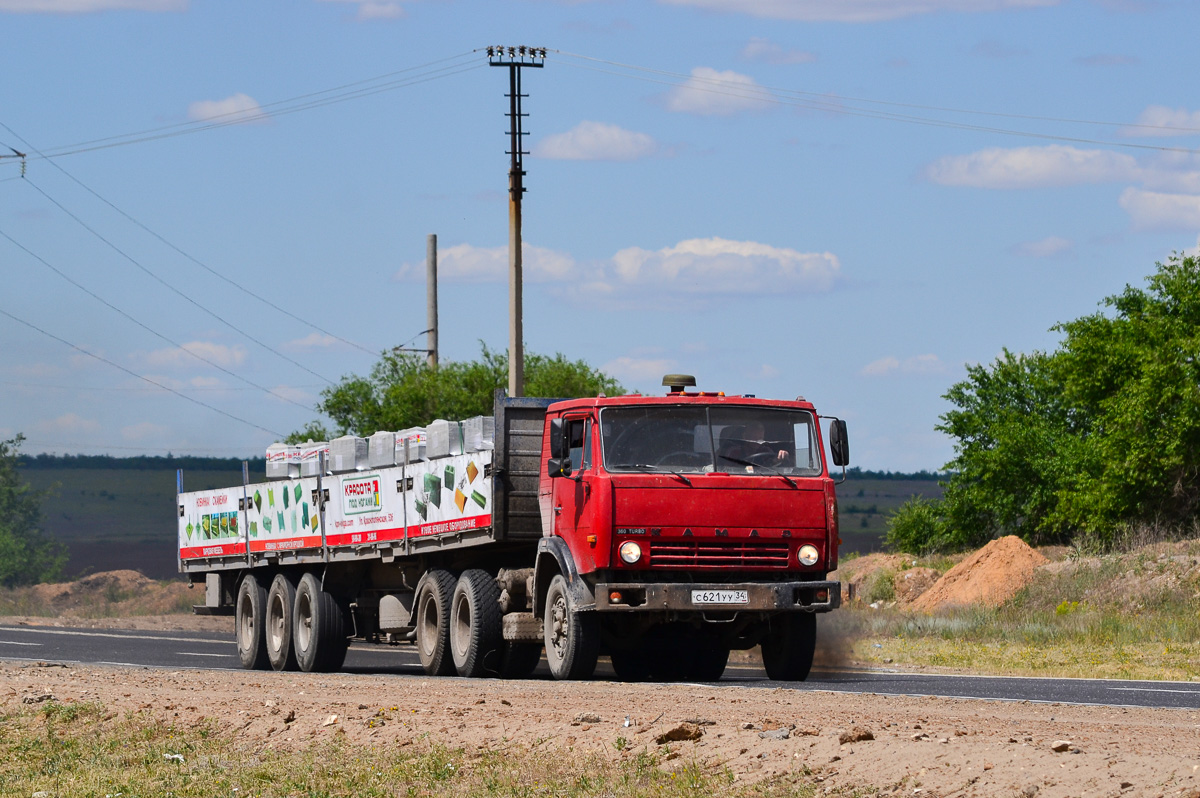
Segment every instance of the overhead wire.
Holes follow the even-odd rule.
[[[284,438],[285,434],[267,428],[202,401],[138,373],[102,356],[85,349],[5,310],[0,307],[0,314],[43,335],[61,343],[85,355],[171,393],[192,403],[217,413],[230,419],[267,433],[278,438]]]
[[[841,115],[862,117],[953,129],[992,133],[1011,136],[1101,145],[1131,149],[1200,154],[1200,149],[1128,142],[1018,130],[856,107],[846,104],[850,102],[869,103],[966,114],[975,114],[1031,120],[1129,127],[1141,127],[1158,130],[1169,129],[1200,133],[1200,129],[1081,120],[945,108],[848,97],[830,93],[826,94],[755,84],[751,86],[732,81],[680,73],[554,50],[559,55],[643,74],[634,74],[568,61],[560,62],[571,67],[674,87],[686,85],[698,91],[781,105],[797,106]]]
[[[77,223],[140,270],[170,291],[248,340],[315,377],[329,384],[334,384],[329,379],[259,339],[171,284],[120,248],[47,193],[27,177],[25,182]]]
[[[244,294],[256,299],[275,310],[325,335],[359,350],[373,355],[377,352],[327,330],[311,321],[284,308],[214,269],[182,249],[123,210],[91,188],[61,166],[56,159],[48,159],[52,166],[78,185],[132,223],[190,261]],[[0,126],[21,141],[32,151],[40,154],[39,150],[0,120]]]
[[[118,314],[149,333],[195,358],[248,385],[281,400],[310,411],[316,412],[316,408],[297,402],[287,397],[238,374],[216,362],[190,349],[144,323],[81,284],[59,269],[14,239],[6,232],[0,228],[0,236],[52,271],[64,280]]]

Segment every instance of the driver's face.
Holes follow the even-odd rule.
[[[748,440],[755,441],[761,441],[764,436],[764,428],[762,424],[758,422],[754,422],[747,425],[745,435]]]

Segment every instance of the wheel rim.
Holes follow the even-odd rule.
[[[296,608],[297,620],[297,635],[296,646],[301,650],[308,650],[312,640],[312,630],[313,620],[312,603],[308,593],[304,592],[298,599]]]
[[[271,599],[268,618],[269,637],[272,649],[277,652],[282,650],[285,638],[284,629],[286,620],[282,597],[276,595]]]
[[[250,649],[255,620],[248,594],[244,590],[239,599],[238,612],[239,616],[238,631],[238,643],[241,650],[245,651]]]
[[[551,627],[550,642],[556,658],[560,660],[564,657],[567,637],[567,609],[565,596],[560,594],[556,596],[550,607],[550,613]]]
[[[452,615],[453,621],[451,628],[451,641],[454,653],[460,660],[465,658],[469,647],[471,631],[471,607],[467,596],[464,592],[456,598]]]
[[[422,597],[420,609],[419,645],[421,653],[428,658],[433,655],[436,646],[437,630],[437,620],[436,603],[428,593]]]

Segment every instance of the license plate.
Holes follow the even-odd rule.
[[[748,604],[748,590],[693,590],[691,596],[693,605],[738,604]]]

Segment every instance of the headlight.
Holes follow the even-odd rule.
[[[619,548],[619,554],[621,559],[628,564],[633,564],[639,561],[642,554],[640,545],[634,541],[625,541]]]
[[[812,566],[819,560],[819,552],[814,546],[806,544],[800,547],[797,553],[798,560],[802,566]]]

